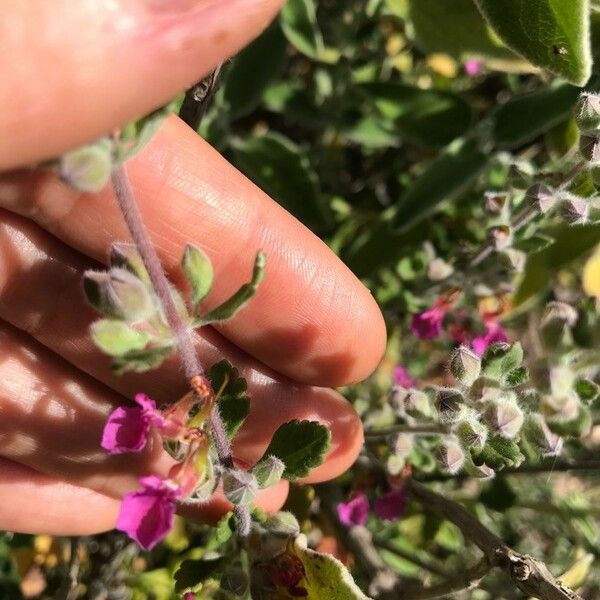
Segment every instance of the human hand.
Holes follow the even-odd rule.
[[[89,341],[88,327],[97,316],[85,303],[81,288],[81,273],[103,262],[111,242],[129,239],[111,191],[85,196],[63,185],[53,173],[22,167],[91,140],[164,103],[178,91],[212,69],[257,34],[275,14],[280,0],[245,0],[81,2],[28,0],[9,7],[7,3],[0,29],[0,51],[6,60],[0,97],[0,187],[0,499],[0,529],[70,535],[91,533],[113,527],[121,495],[138,487],[137,477],[152,472],[167,474],[171,461],[156,443],[138,455],[106,456],[98,445],[108,412],[141,390],[161,404],[175,401],[188,387],[175,356],[150,374],[117,377],[111,373],[109,361]],[[127,167],[145,220],[164,265],[173,280],[178,281],[178,260],[186,242],[204,248],[215,266],[216,286],[207,302],[207,309],[218,304],[249,276],[256,251],[262,247],[268,258],[266,276],[255,298],[236,317],[217,328],[204,328],[196,338],[202,364],[209,366],[225,356],[248,380],[252,412],[236,438],[235,455],[250,464],[260,457],[277,426],[291,419],[316,419],[330,426],[333,441],[326,462],[306,479],[315,482],[335,477],[353,463],[362,443],[361,421],[338,393],[320,386],[336,386],[363,378],[377,365],[386,339],[382,316],[368,291],[318,238],[271,200],[174,116]],[[260,494],[258,504],[269,511],[280,507],[288,494],[286,481]],[[229,508],[219,494],[195,514],[210,521]]]

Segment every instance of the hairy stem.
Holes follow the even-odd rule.
[[[124,166],[120,165],[113,170],[112,183],[119,207],[138,251],[148,272],[151,282],[160,301],[167,321],[173,333],[176,345],[188,383],[195,377],[203,374],[203,370],[197,356],[192,337],[192,331],[182,320],[174,301],[170,285],[144,223],[138,207]],[[230,447],[225,428],[216,404],[211,409],[210,422],[211,430],[220,462],[225,468],[233,469],[234,465]],[[246,538],[250,529],[251,519],[248,506],[236,506],[235,511],[238,521],[238,535]]]
[[[420,434],[424,435],[447,434],[451,433],[450,428],[440,424],[433,423],[429,424],[419,424],[413,425],[401,424],[395,425],[385,428],[368,430],[364,432],[365,439],[375,439],[384,438],[399,433]]]

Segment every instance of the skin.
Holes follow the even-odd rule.
[[[82,270],[102,267],[111,241],[129,239],[110,188],[93,195],[74,192],[50,173],[29,166],[89,141],[162,104],[252,40],[276,14],[280,0],[126,1],[0,0],[6,18],[0,23],[0,55],[5,56],[0,109],[0,530],[70,535],[87,534],[113,528],[122,495],[138,487],[137,478],[148,473],[166,474],[172,463],[154,438],[140,455],[105,456],[98,445],[107,414],[142,390],[161,404],[174,401],[187,391],[176,356],[151,374],[116,377],[110,371],[109,360],[90,345],[88,327],[98,316],[86,305],[81,289]],[[379,309],[367,290],[319,239],[262,192],[177,118],[172,116],[127,168],[144,218],[168,275],[181,283],[177,266],[185,243],[200,245],[214,261],[216,286],[202,309],[213,307],[249,278],[254,254],[262,247],[268,258],[267,274],[253,302],[226,324],[197,332],[196,341],[201,362],[207,367],[224,357],[234,363],[248,380],[252,402],[250,415],[235,442],[234,455],[251,464],[258,459],[278,425],[293,418],[320,420],[332,429],[332,447],[325,462],[305,480],[319,482],[338,476],[353,463],[363,442],[359,417],[339,393],[327,388],[361,380],[377,366],[385,347],[385,328]],[[205,507],[181,510],[188,516],[212,521],[230,507],[218,493]],[[285,481],[261,493],[257,504],[267,510],[277,510],[285,501],[289,484]]]

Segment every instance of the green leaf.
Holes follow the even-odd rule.
[[[576,228],[565,225],[550,229],[544,232],[555,239],[554,243],[541,251],[529,256],[526,267],[517,290],[513,298],[513,306],[517,307],[535,295],[543,291],[554,277],[559,269],[587,252],[600,242],[600,224],[593,225],[583,225]]]
[[[119,162],[124,162],[138,154],[151,139],[161,126],[168,114],[166,110],[158,110],[145,117],[132,126],[132,133],[129,139],[120,139],[117,146],[117,155],[116,160]]]
[[[493,344],[487,348],[482,358],[482,374],[493,379],[502,379],[507,376],[514,370],[520,367],[523,359],[523,350],[521,344],[517,342],[511,345],[506,343],[497,343]]]
[[[264,277],[264,271],[266,263],[266,256],[263,251],[259,251],[255,260],[252,277],[250,282],[242,285],[234,295],[217,307],[212,310],[204,316],[201,320],[202,325],[218,321],[223,321],[229,319],[237,312],[253,297],[257,290],[260,283]]]
[[[175,583],[175,592],[182,593],[188,591],[196,591],[202,583],[208,579],[219,579],[224,569],[231,562],[231,557],[223,556],[222,557],[210,559],[184,560],[174,575]]]
[[[275,80],[281,71],[285,60],[285,39],[279,26],[273,25],[234,58],[232,64],[228,70],[223,85],[223,96],[228,108],[228,116],[233,119],[247,115],[258,106],[264,92],[270,83]]]
[[[234,156],[236,164],[249,178],[283,206],[287,210],[308,226],[315,229],[322,229],[329,225],[331,218],[330,211],[321,196],[316,175],[311,168],[307,158],[297,145],[282,135],[271,132],[264,135],[249,138],[234,145]]]
[[[278,428],[264,454],[263,459],[269,456],[275,456],[285,463],[285,470],[283,475],[286,479],[293,480],[308,475],[311,469],[322,464],[324,457],[330,446],[331,434],[327,427],[315,421],[301,421],[296,420],[285,423]]]
[[[492,115],[493,129],[492,133],[496,144],[502,148],[513,148],[528,143],[569,117],[580,94],[581,89],[565,84],[557,84],[525,95],[513,98],[498,108]]]
[[[208,294],[212,288],[213,278],[213,269],[211,261],[205,253],[195,246],[188,244],[185,248],[181,263],[183,272],[192,289],[192,300],[194,305],[199,304]]]
[[[397,231],[406,231],[429,215],[444,201],[454,199],[465,191],[487,164],[487,156],[479,150],[475,140],[459,139],[450,144],[407,189],[399,201],[394,219],[394,225]]]
[[[434,90],[424,90],[413,86],[397,83],[375,82],[360,85],[358,89],[363,90],[384,119],[392,122],[400,135],[406,139],[417,144],[435,147],[444,146],[465,132],[471,124],[472,116],[470,107],[464,100],[449,92]]]
[[[280,21],[283,32],[290,43],[299,51],[309,57],[315,59],[323,52],[324,47],[322,35],[318,27],[316,16],[316,10],[313,0],[287,0],[280,13]]]
[[[91,329],[91,338],[99,349],[112,356],[121,356],[131,351],[137,351],[145,348],[150,339],[149,335],[142,331],[138,331],[123,321],[103,319],[92,324]]]
[[[517,495],[514,491],[505,477],[496,477],[486,486],[479,496],[479,500],[487,507],[499,512],[504,512],[513,506],[517,499]]]
[[[126,372],[131,372],[142,373],[157,367],[172,353],[173,349],[171,346],[161,347],[131,351],[121,356],[115,357],[113,364],[113,369],[116,374],[122,374]]]
[[[589,39],[589,3],[585,0],[475,0],[475,2],[495,32],[508,46],[534,64],[559,76],[576,85],[584,85],[591,75],[591,53]]]
[[[529,377],[529,373],[527,367],[519,367],[507,373],[504,379],[507,386],[512,387],[516,387],[521,385],[527,381]]]
[[[241,426],[249,413],[250,402],[247,392],[247,384],[245,379],[239,376],[239,371],[226,360],[222,360],[211,367],[207,374],[209,380],[215,393],[219,395],[218,404],[219,411],[224,423],[229,438],[231,439]]]
[[[596,401],[600,396],[600,386],[589,379],[581,378],[575,382],[575,390],[581,401],[588,405]]]
[[[473,457],[476,464],[484,464],[496,470],[500,470],[506,467],[517,467],[523,462],[524,457],[515,441],[507,439],[499,435],[495,435],[489,437],[487,442],[482,451]]]
[[[540,251],[549,246],[554,242],[553,238],[542,234],[536,234],[512,244],[514,248],[528,254]]]
[[[417,44],[423,51],[449,54],[462,60],[466,57],[473,56],[502,59],[515,59],[514,53],[506,48],[491,32],[485,21],[471,0],[409,0],[411,21],[414,29]]]

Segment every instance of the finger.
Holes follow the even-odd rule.
[[[0,530],[24,533],[69,536],[89,535],[109,530],[114,528],[120,508],[120,501],[87,488],[71,484],[39,472],[9,460],[0,458]],[[207,504],[196,507],[182,507],[178,512],[189,518],[200,519],[205,522],[214,522],[230,510],[231,506],[220,494]],[[257,497],[256,505],[269,513],[279,510],[285,501],[288,487],[287,482],[281,482],[277,486],[261,491]]]
[[[116,127],[167,102],[179,91],[192,84],[242,47],[263,29],[276,12],[282,0],[123,0],[110,2],[57,0],[26,0],[22,1],[0,0],[0,10],[4,17],[0,22],[0,54],[3,58],[2,83],[0,90],[0,170],[55,156],[68,149],[108,133]]]
[[[88,327],[95,316],[84,302],[81,290],[80,277],[86,260],[29,221],[0,210],[0,305],[0,317],[32,335],[73,364],[128,397],[139,391],[149,393],[160,403],[171,403],[188,390],[176,359],[169,361],[160,369],[144,375],[117,377],[110,371],[108,358],[96,351],[89,341]],[[283,422],[293,419],[315,419],[329,426],[332,435],[331,446],[326,462],[310,474],[309,481],[319,481],[337,476],[353,463],[362,445],[362,430],[360,421],[354,410],[339,394],[327,389],[296,385],[291,382],[274,378],[246,355],[237,350],[215,333],[208,330],[206,334],[198,337],[197,344],[200,359],[206,365],[211,365],[225,357],[238,367],[248,382],[251,405],[250,415],[236,438],[235,454],[251,465],[262,456],[274,432]],[[96,430],[91,450],[97,451],[100,433],[111,402],[124,402],[120,396],[109,398],[109,404],[93,426]],[[77,380],[77,371],[69,376]]]
[[[216,285],[204,308],[213,307],[230,295],[250,275],[254,253],[261,248],[267,253],[266,276],[255,297],[238,315],[218,328],[226,337],[271,367],[299,381],[321,385],[338,385],[364,379],[378,364],[385,346],[385,326],[380,311],[370,293],[328,248],[325,244],[252,184],[191,130],[174,118],[169,120],[146,149],[128,168],[142,212],[164,264],[174,277],[185,243],[194,243],[206,250],[214,263]],[[30,217],[68,244],[99,261],[105,260],[108,246],[116,239],[129,239],[110,189],[98,195],[79,195],[47,174],[31,175],[22,173],[0,179],[0,205]]]

